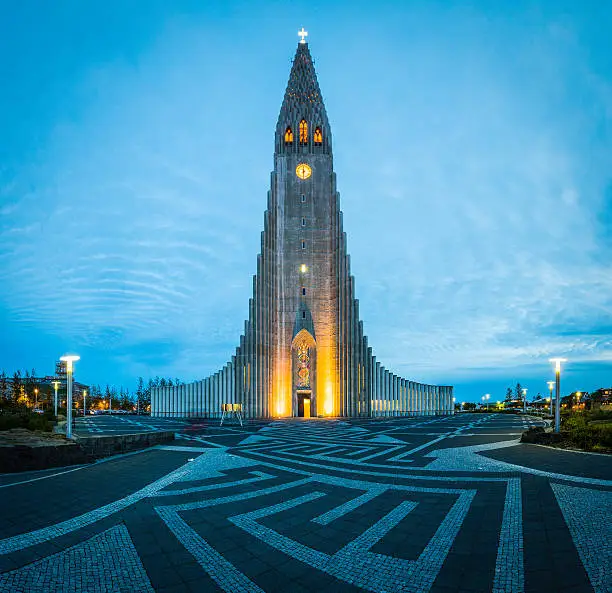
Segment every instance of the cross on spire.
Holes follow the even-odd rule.
[[[303,26],[300,32],[299,30],[297,35],[301,37],[300,43],[304,44],[306,43],[305,38],[307,35],[308,37],[308,32],[304,30]]]

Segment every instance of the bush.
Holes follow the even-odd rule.
[[[600,424],[588,422],[595,420],[606,419],[601,417],[601,414],[608,415],[607,411],[602,413],[575,413],[564,416],[562,420],[562,429],[567,432],[568,439],[572,443],[585,450],[597,450],[599,451],[612,450],[612,422]]]
[[[0,431],[18,428],[23,428],[31,430],[38,430],[47,432],[51,432],[53,428],[53,422],[44,415],[31,413],[29,410],[24,411],[20,410],[8,412],[5,408],[0,416]]]

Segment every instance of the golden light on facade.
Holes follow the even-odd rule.
[[[300,268],[301,273],[306,273],[308,268],[307,268],[306,264],[302,264]]]

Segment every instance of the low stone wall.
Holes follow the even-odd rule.
[[[174,440],[174,431],[158,431],[133,434],[90,436],[81,436],[75,437],[75,441],[86,454],[91,456],[96,459],[141,449],[160,444],[170,442]]]
[[[44,469],[89,463],[95,460],[75,443],[62,443],[36,446],[22,445],[14,445],[0,446],[0,473],[10,473]]]

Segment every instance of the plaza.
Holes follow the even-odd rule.
[[[0,591],[356,591],[472,592],[579,591],[603,593],[612,587],[611,550],[612,468],[609,456],[571,452],[517,443],[523,430],[540,422],[534,417],[483,413],[427,418],[277,420],[219,426],[218,421],[103,416],[77,420],[75,434],[123,434],[140,430],[174,430],[173,443],[87,465],[0,477],[3,503],[0,524]]]

